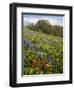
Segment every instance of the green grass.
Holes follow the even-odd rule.
[[[31,30],[27,28],[24,28],[23,31],[24,39],[25,37],[27,41],[28,40],[31,44],[31,47],[26,47],[28,46],[23,47],[24,58],[24,62],[23,73],[24,75],[28,75],[43,74],[56,74],[63,73],[63,38],[59,36],[56,36],[47,34],[40,32],[36,32],[38,31]]]

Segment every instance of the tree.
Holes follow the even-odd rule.
[[[35,26],[37,31],[41,31],[48,34],[49,33],[50,33],[52,27],[51,23],[47,20],[38,20],[38,21]]]
[[[61,26],[56,25],[52,27],[52,32],[50,32],[54,35],[63,37],[63,27]]]
[[[31,23],[27,25],[27,28],[34,30],[35,28],[34,24],[32,23]]]

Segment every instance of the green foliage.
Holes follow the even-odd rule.
[[[36,24],[35,26],[37,31],[40,31],[46,33],[46,34],[50,33],[52,26],[49,22],[48,20],[39,20]]]
[[[30,41],[32,45],[30,46],[32,47],[23,47],[24,58],[24,62],[23,73],[24,75],[28,75],[43,74],[50,74],[63,73],[63,40],[60,36],[56,36],[48,34],[47,34],[40,32],[35,31],[30,29],[26,27],[23,31],[24,31],[24,38],[25,38],[29,41]]]
[[[54,35],[63,37],[63,27],[62,26],[58,26],[56,25],[52,27],[51,33]]]
[[[28,25],[27,26],[28,28],[34,30],[35,31],[42,32],[47,34],[56,35],[54,36],[59,36],[63,37],[63,27],[62,26],[54,25],[55,26],[51,25],[51,23],[47,20],[38,20],[36,24],[35,25],[32,23],[31,23]]]

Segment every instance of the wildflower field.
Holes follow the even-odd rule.
[[[41,31],[34,30],[30,28],[26,27],[24,27],[23,30],[23,46],[22,50],[24,59],[23,60],[23,75],[30,75],[45,74],[56,74],[63,73],[63,37],[57,35],[49,34],[47,32],[47,34]]]

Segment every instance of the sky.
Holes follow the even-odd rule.
[[[39,20],[48,20],[52,25],[56,25],[63,26],[63,17],[65,16],[57,15],[38,15],[34,14],[36,15],[32,14],[25,14],[24,13],[23,18],[24,25],[26,25],[30,23],[37,24],[35,23]]]

